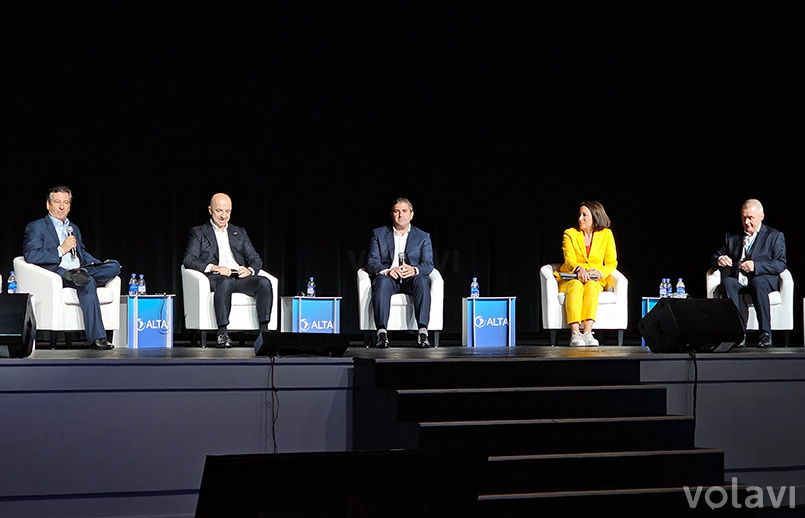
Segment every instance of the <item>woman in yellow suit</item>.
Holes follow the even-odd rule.
[[[563,248],[564,262],[556,274],[559,284],[559,292],[565,292],[565,311],[571,331],[570,346],[595,346],[599,345],[592,332],[593,325],[595,321],[599,295],[607,286],[610,274],[617,268],[617,254],[613,235],[610,226],[610,220],[601,204],[594,201],[588,201],[580,204],[578,219],[578,228],[568,228],[563,235]],[[576,279],[562,279],[560,273],[576,273]]]

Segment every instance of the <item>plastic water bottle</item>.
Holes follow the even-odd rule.
[[[310,277],[308,282],[307,285],[306,293],[308,297],[315,297],[316,295],[316,286],[313,277]]]
[[[477,281],[477,277],[473,277],[473,279],[470,288],[470,296],[471,298],[475,298],[479,297],[479,285]]]
[[[16,278],[15,273],[14,271],[11,271],[9,276],[8,278],[8,282],[7,293],[11,294],[15,294],[17,291],[17,282]]]
[[[138,294],[141,295],[145,295],[146,293],[146,282],[144,278],[144,274],[140,274],[137,289],[138,287]]]
[[[685,298],[686,296],[685,285],[682,278],[679,278],[677,283],[676,286],[676,297],[679,298]]]
[[[138,294],[139,288],[138,282],[136,276],[136,274],[132,273],[129,282],[129,287],[128,292],[129,296],[133,296]]]
[[[666,298],[668,294],[667,291],[666,279],[662,277],[659,287],[659,297],[662,298]]]

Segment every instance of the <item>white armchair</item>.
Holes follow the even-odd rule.
[[[185,326],[189,330],[196,330],[201,332],[202,346],[206,345],[205,332],[217,330],[213,299],[213,295],[208,278],[205,274],[196,270],[186,269],[182,264],[181,269]],[[233,331],[254,331],[259,330],[255,298],[242,293],[232,293],[232,305],[228,330]],[[268,330],[276,330],[278,326],[278,279],[261,269],[257,274],[269,279],[272,286],[273,300]]]
[[[36,265],[26,262],[21,255],[13,260],[15,274],[17,279],[19,293],[28,293],[33,295],[33,307],[38,330],[46,330],[51,332],[51,345],[55,347],[55,331],[84,331],[83,317],[75,288],[64,288],[62,277],[56,273]],[[116,335],[120,327],[120,303],[121,281],[118,275],[97,290],[103,324],[107,331],[113,331]],[[117,335],[111,341],[117,341]]]
[[[789,343],[789,335],[794,326],[794,281],[791,273],[786,269],[780,275],[780,290],[769,294],[771,327],[772,331],[784,331],[784,342],[787,347]],[[757,315],[750,296],[744,294],[741,311],[746,323],[746,329],[752,331],[758,330],[758,324]],[[717,269],[709,269],[706,276],[707,298],[720,298],[721,271]]]
[[[364,331],[366,344],[371,344],[371,331],[376,330],[371,299],[372,284],[369,273],[362,267],[357,273],[359,312],[359,328]],[[388,326],[388,331],[417,331],[417,324],[412,297],[406,294],[399,293],[391,296],[391,303]],[[431,305],[428,329],[433,332],[435,346],[439,346],[439,333],[443,328],[444,286],[444,281],[439,271],[435,267],[429,276],[430,282]]]
[[[623,338],[628,322],[628,279],[620,272],[616,270],[611,274],[608,289],[600,294],[594,329],[613,330],[618,330],[618,345],[623,345]],[[543,328],[550,331],[552,345],[556,345],[556,335],[558,330],[569,328],[564,307],[565,293],[559,291],[558,282],[554,274],[560,267],[559,263],[545,264],[540,270],[542,320]]]

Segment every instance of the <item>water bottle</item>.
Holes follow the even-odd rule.
[[[685,285],[683,282],[682,278],[679,278],[676,287],[676,297],[679,298],[685,298],[686,296],[685,289]]]
[[[307,284],[307,288],[306,292],[308,297],[315,297],[316,295],[316,286],[313,277],[310,277],[308,282]]]
[[[133,296],[138,294],[139,286],[138,287],[138,282],[136,276],[136,274],[132,273],[129,282],[129,287],[128,292],[129,296]]]
[[[138,287],[138,295],[145,295],[146,293],[146,282],[144,278],[144,274],[140,274],[137,289]]]
[[[11,271],[9,276],[8,278],[8,282],[7,293],[11,294],[15,294],[17,291],[17,282],[16,278],[15,273],[14,271]]]
[[[659,297],[662,298],[666,298],[667,296],[667,290],[666,279],[662,277],[659,287]]]
[[[479,285],[477,281],[477,277],[473,277],[473,279],[470,288],[470,296],[471,298],[475,298],[479,297]]]

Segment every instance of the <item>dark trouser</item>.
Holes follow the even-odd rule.
[[[401,283],[387,275],[378,275],[372,281],[372,301],[375,324],[378,329],[387,327],[389,316],[391,295],[398,293],[404,293],[410,295],[413,299],[416,319],[420,327],[428,326],[431,300],[430,295],[430,278],[425,275],[417,275],[407,278]]]
[[[779,276],[765,275],[749,276],[747,287],[741,285],[736,277],[727,277],[723,279],[720,285],[721,294],[733,301],[738,309],[744,329],[746,328],[746,322],[743,314],[741,300],[741,295],[745,294],[749,294],[752,299],[758,320],[759,331],[771,334],[769,293],[779,290]]]
[[[258,321],[262,325],[269,323],[273,301],[273,290],[269,278],[257,275],[253,275],[244,278],[226,277],[219,274],[208,274],[211,288],[214,292],[213,296],[216,319],[217,324],[219,328],[228,325],[231,308],[231,295],[236,292],[255,297]]]
[[[104,285],[120,273],[120,265],[117,261],[109,260],[108,262],[87,267],[86,270],[91,282],[83,286],[78,286],[64,278],[65,270],[60,268],[57,272],[63,277],[63,286],[76,289],[79,302],[82,312],[86,338],[90,343],[101,338],[106,338],[106,331],[102,319],[99,300],[97,294],[97,288]]]

